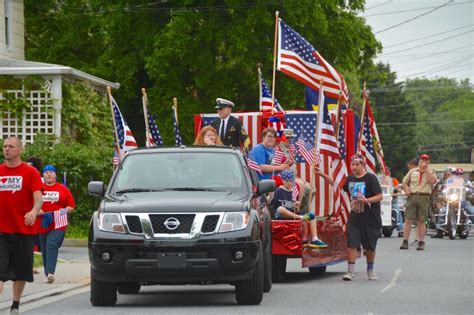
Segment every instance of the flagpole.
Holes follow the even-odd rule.
[[[357,149],[357,153],[360,153],[360,149],[362,138],[364,127],[365,119],[366,101],[366,83],[364,80],[363,87],[363,105],[361,117],[361,124],[358,141]]]
[[[173,99],[173,108],[175,115],[177,125],[178,123],[178,104],[177,99],[175,96]]]
[[[146,131],[146,146],[148,147],[150,146],[149,135],[151,135],[149,127],[148,118],[148,111],[147,107],[148,101],[145,87],[141,89],[142,95],[142,100],[143,106],[144,116]]]
[[[274,51],[273,68],[272,89],[271,115],[273,116],[274,108],[275,91],[276,71],[277,48],[278,38],[278,27],[279,15],[279,11],[275,11],[275,22],[274,43]]]
[[[262,75],[261,73],[260,62],[257,66],[258,75],[259,93],[259,112],[262,112],[262,102],[261,104],[262,96]]]
[[[111,88],[110,86],[107,86],[107,93],[109,100],[110,107],[112,116],[112,120],[114,131],[115,143],[114,145],[118,155],[119,161],[123,160],[122,159],[122,155],[119,143],[119,139],[118,134],[113,107],[112,99]]]

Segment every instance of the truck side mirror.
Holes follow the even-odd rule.
[[[88,190],[89,194],[100,197],[103,197],[105,192],[105,187],[102,181],[92,181],[88,183]]]
[[[262,181],[258,182],[257,189],[257,194],[261,195],[261,194],[273,192],[276,188],[276,184],[274,180],[267,179],[265,180],[260,180]]]

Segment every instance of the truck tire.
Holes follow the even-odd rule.
[[[314,275],[320,275],[325,274],[326,270],[326,266],[321,266],[317,267],[309,267],[309,272]]]
[[[272,255],[272,281],[275,283],[279,283],[284,281],[286,269],[287,261],[287,257],[280,255]]]
[[[270,237],[268,247],[264,255],[264,279],[263,292],[266,293],[270,292],[270,291],[272,287],[272,248],[271,239]]]
[[[260,247],[257,263],[251,278],[237,282],[235,290],[236,298],[238,304],[243,305],[259,305],[263,298],[264,267],[263,262],[263,252]]]
[[[117,285],[117,289],[118,293],[123,294],[136,294],[140,291],[141,285],[137,282],[131,282],[127,283],[121,283]]]
[[[91,273],[91,282],[90,297],[90,301],[93,306],[112,306],[116,304],[117,299],[116,284],[114,283],[110,283],[102,282],[94,278],[92,271]]]

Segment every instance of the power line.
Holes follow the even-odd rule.
[[[446,3],[426,12],[409,19],[403,21],[399,23],[386,28],[376,32],[374,32],[374,34],[378,34],[386,31],[400,26],[410,22],[417,19],[421,17],[429,14],[444,7],[453,2],[453,0],[451,0]]]
[[[380,54],[381,55],[385,56],[395,54],[395,53],[402,52],[414,49],[421,47],[427,46],[436,43],[441,42],[445,40],[449,40],[469,33],[474,32],[474,30],[470,30],[465,32],[451,36],[447,37],[437,40],[419,45],[410,47],[405,49],[402,49],[391,52]]]
[[[448,64],[444,65],[440,67],[434,68],[424,71],[416,73],[405,75],[405,78],[410,77],[422,75],[426,75],[438,72],[443,70],[452,68],[456,68],[460,66],[464,66],[465,65],[461,63],[473,58],[474,56],[470,55],[472,56],[465,58],[464,57],[461,59]]]
[[[390,57],[391,59],[396,58],[410,58],[410,60],[416,60],[422,58],[427,58],[433,56],[435,56],[448,53],[457,53],[472,52],[473,50],[474,49],[464,50],[461,49],[468,48],[472,48],[472,45],[467,45],[463,46],[447,50],[435,53],[434,52],[426,53],[413,54],[403,55],[392,56]],[[421,57],[416,59],[412,59],[412,57]]]
[[[436,6],[428,6],[430,7],[425,7],[413,9],[405,10],[390,11],[377,13],[365,15],[364,13],[363,17],[371,17],[376,16],[391,15],[396,14],[409,12],[413,12],[425,10],[433,8],[436,8]],[[447,5],[446,7],[454,6],[458,5],[471,4],[474,2],[468,1],[464,2],[460,2]]]
[[[459,57],[459,56],[454,59],[446,60],[449,62],[447,63],[441,64],[440,62],[432,63],[426,65],[422,65],[417,67],[413,67],[409,69],[405,70],[398,70],[397,73],[403,73],[407,71],[407,70],[413,72],[412,70],[421,69],[435,65],[438,67],[433,68],[420,72],[416,74],[421,74],[427,72],[429,72],[433,70],[437,70],[438,68],[457,64],[462,61],[469,60],[474,55],[468,55],[467,57],[465,56]]]
[[[382,6],[392,2],[394,0],[392,0],[385,2],[368,8],[366,8],[365,12],[366,11]]]
[[[474,24],[471,24],[467,25],[453,29],[446,31],[441,32],[423,37],[415,39],[402,42],[391,45],[386,46],[383,48],[388,48],[397,46],[401,45],[415,41],[423,40],[424,39],[433,37],[444,34],[448,33],[461,29],[468,27],[473,26]]]
[[[435,65],[440,65],[440,62],[438,61],[436,62],[432,62],[428,64],[422,65],[420,65],[416,67],[411,66],[408,68],[404,68],[396,70],[397,74],[400,73],[404,73],[402,72],[413,70],[429,67]],[[450,59],[446,59],[443,61],[447,61],[458,60],[466,58],[472,56],[472,54],[470,54],[466,57],[467,56],[463,56],[461,57],[457,56],[454,58]],[[412,61],[411,59],[410,61]]]

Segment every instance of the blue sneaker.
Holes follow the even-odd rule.
[[[328,244],[318,239],[318,240],[313,241],[308,244],[309,247],[312,248],[324,248],[328,247]]]
[[[310,212],[309,212],[303,216],[303,220],[307,221],[311,221],[315,219],[315,217],[314,213]]]

